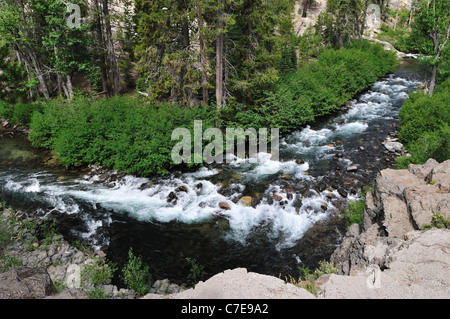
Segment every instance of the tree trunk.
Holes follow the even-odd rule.
[[[216,47],[216,103],[217,109],[221,109],[223,105],[223,55],[224,29],[223,31],[224,23],[224,8],[225,0],[221,0],[221,7],[218,11],[218,33]]]
[[[108,0],[102,0],[103,12],[104,17],[105,21],[105,38],[107,49],[107,58],[109,62],[109,66],[111,70],[111,76],[113,88],[115,94],[119,93],[122,89],[120,71],[118,65],[116,54],[112,37],[111,23],[110,22],[111,17],[109,13]]]
[[[209,101],[208,90],[207,67],[207,57],[205,47],[203,29],[203,15],[202,10],[200,5],[197,0],[196,6],[198,15],[199,38],[200,46],[200,51],[201,73],[202,80],[203,98],[203,105],[207,105]]]
[[[101,12],[98,0],[93,1],[95,12],[95,27],[97,36],[98,48],[100,48],[99,53],[100,62],[99,64],[102,83],[103,90],[108,96],[109,92],[109,86],[108,77],[106,69],[106,58],[103,50],[105,43],[104,45],[103,29],[102,25],[101,16],[100,17]]]
[[[68,75],[66,77],[67,94],[67,98],[73,98],[73,88],[72,84],[71,77],[72,76]]]
[[[437,63],[438,63],[443,50],[447,43],[450,37],[450,22],[443,40],[441,44],[440,45],[439,39],[440,41],[440,32],[439,30],[435,30],[432,34],[429,35],[431,38],[434,44],[434,51],[436,54],[433,60],[433,63],[431,67],[431,76],[429,90],[429,96],[433,95],[436,83],[437,67],[438,69]]]
[[[58,93],[60,96],[63,92],[62,79],[61,74],[58,73],[56,74],[57,78]]]
[[[307,16],[308,4],[308,0],[303,0],[302,18],[306,18]]]
[[[47,84],[45,78],[39,69],[35,69],[36,76],[41,86],[41,91],[44,96],[45,99],[50,99],[50,95],[49,93]]]
[[[193,103],[193,97],[192,90],[189,86],[185,86],[185,78],[188,71],[189,65],[184,65],[182,68],[181,73],[179,77],[179,90],[180,90],[184,100],[186,101],[186,104],[191,106]],[[190,42],[189,29],[189,25],[187,8],[183,8],[186,10],[182,19],[182,23],[181,28],[183,39],[183,48],[188,55],[189,53]]]
[[[368,5],[368,1],[370,0],[365,0],[363,12],[362,17],[362,21],[361,19],[360,26],[359,35],[361,38],[364,34],[364,32],[366,25],[367,13]]]
[[[394,23],[393,30],[397,30],[396,29],[398,23],[398,19],[400,7],[400,5],[399,5],[396,12],[395,22]]]
[[[435,88],[436,83],[437,67],[436,65],[432,65],[431,70],[431,76],[430,81],[428,94],[431,96],[432,96]]]
[[[39,63],[36,57],[34,52],[30,50],[25,54],[29,55],[30,58],[33,66],[30,65],[32,70],[34,71],[39,82],[41,87],[41,91],[44,96],[45,99],[50,99],[50,95],[45,77],[41,70]]]
[[[414,8],[411,4],[411,7],[410,14],[406,23],[406,27],[409,28],[412,18],[414,10]]]

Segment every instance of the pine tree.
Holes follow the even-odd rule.
[[[418,8],[413,16],[412,31],[412,40],[414,48],[419,52],[426,55],[420,59],[430,67],[431,73],[428,93],[432,95],[436,85],[436,79],[439,65],[443,62],[442,56],[448,44],[450,36],[450,2],[447,0],[422,0],[416,4]]]

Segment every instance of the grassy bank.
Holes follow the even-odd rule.
[[[230,126],[259,128],[257,127],[278,127],[283,134],[291,132],[308,123],[312,122],[319,117],[334,112],[362,91],[368,88],[378,79],[386,74],[394,71],[398,63],[395,54],[384,50],[381,45],[370,43],[366,41],[357,41],[352,45],[340,50],[330,49],[324,51],[319,57],[317,61],[302,64],[298,70],[284,75],[272,91],[266,93],[265,97],[257,105],[249,106],[237,104],[227,110],[228,115],[227,120]]]
[[[193,133],[194,120],[203,120],[203,130],[214,126],[218,119],[221,127],[264,128],[279,128],[281,134],[285,134],[313,121],[319,117],[334,112],[360,92],[366,89],[382,76],[394,70],[397,64],[396,56],[392,52],[384,51],[381,45],[371,44],[367,42],[358,42],[341,50],[329,49],[324,51],[316,61],[303,64],[295,71],[283,75],[273,89],[265,93],[265,97],[252,106],[230,102],[228,107],[217,113],[214,105],[200,106],[189,108],[167,103],[159,104],[143,103],[139,98],[128,96],[98,99],[78,97],[71,100],[59,99],[37,103],[10,105],[0,104],[0,116],[30,126],[31,130],[29,137],[34,146],[47,148],[55,151],[61,162],[69,166],[78,166],[88,163],[98,164],[131,174],[140,175],[165,174],[176,167],[171,158],[171,150],[177,142],[171,140],[171,132],[178,127],[188,128]]]
[[[409,164],[424,164],[430,157],[440,162],[442,162],[450,158],[450,109],[449,105],[450,97],[450,77],[437,87],[432,97],[422,92],[413,93],[404,103],[401,110],[399,119],[400,125],[399,138],[411,156],[398,158],[397,165],[398,169],[407,168]]]

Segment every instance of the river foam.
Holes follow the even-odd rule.
[[[234,157],[231,163],[213,167],[205,167],[195,172],[173,175],[154,181],[148,178],[126,176],[109,185],[100,184],[101,175],[94,175],[68,181],[44,172],[30,175],[2,176],[6,181],[1,187],[9,192],[29,193],[52,206],[51,213],[82,215],[87,225],[84,237],[91,238],[97,229],[107,226],[115,214],[125,214],[142,222],[201,224],[216,219],[226,220],[229,228],[226,235],[227,239],[244,243],[255,229],[264,229],[267,237],[273,239],[279,249],[292,246],[317,222],[325,219],[338,209],[335,205],[337,200],[346,200],[335,190],[317,191],[315,187],[320,182],[321,176],[313,176],[308,172],[325,161],[332,161],[336,152],[346,153],[346,141],[369,129],[373,120],[391,116],[397,112],[392,106],[399,100],[403,100],[420,83],[392,76],[375,83],[371,89],[349,104],[346,111],[341,113],[325,126],[316,128],[308,126],[281,139],[280,144],[281,161],[272,161],[270,153],[258,153],[256,163]],[[92,214],[85,212],[84,206],[97,210],[101,209],[110,212],[111,216],[102,221]],[[308,191],[302,194],[288,189],[285,182],[304,185]],[[256,203],[247,206],[238,201],[244,196],[251,196]],[[348,166],[353,162],[345,157],[337,160]],[[227,208],[220,207],[219,203],[226,203]]]

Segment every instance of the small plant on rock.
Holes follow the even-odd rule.
[[[192,280],[193,282],[197,282],[201,280],[205,274],[203,265],[198,264],[197,260],[194,258],[187,257],[186,260],[191,266],[190,272],[188,276],[188,278]]]
[[[429,230],[435,227],[436,228],[446,228],[446,229],[450,228],[450,219],[446,218],[442,213],[436,213],[432,215],[432,220],[430,224],[422,226],[424,230]]]
[[[123,279],[128,288],[133,290],[140,295],[144,295],[148,293],[150,289],[152,281],[152,277],[149,270],[148,266],[143,264],[142,257],[134,255],[131,247],[128,253],[128,261],[122,270]]]
[[[91,263],[87,264],[81,272],[81,285],[84,291],[88,294],[89,298],[94,299],[104,299],[107,297],[105,292],[103,286],[109,284],[113,277],[114,273],[117,269],[114,265],[110,265],[103,260],[99,258],[93,258]]]

